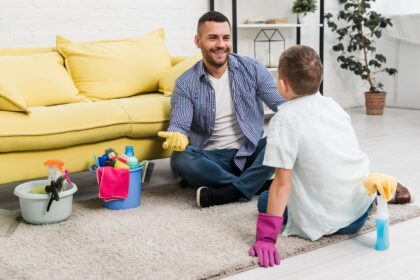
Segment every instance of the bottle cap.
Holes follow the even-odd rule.
[[[134,156],[133,146],[126,146],[125,150],[125,154],[129,157]]]

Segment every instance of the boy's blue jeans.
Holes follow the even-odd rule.
[[[358,232],[364,225],[365,224],[369,214],[372,210],[373,206],[373,202],[372,204],[364,214],[359,218],[355,221],[349,225],[343,228],[338,230],[336,233],[341,234],[350,234]],[[266,213],[268,202],[268,191],[263,191],[259,196],[258,201],[258,205],[257,205],[259,213]],[[287,207],[286,207],[284,215],[284,219],[283,223],[285,224],[287,221]]]
[[[189,183],[196,186],[206,186],[215,188],[232,185],[236,187],[249,201],[255,194],[274,173],[274,168],[269,167],[262,165],[266,143],[266,138],[262,138],[259,142],[255,151],[252,155],[247,158],[244,170],[241,173],[238,168],[233,164],[233,159],[238,149],[206,150],[193,146],[189,146],[182,152],[173,152],[170,162],[172,170],[179,176],[184,179]]]

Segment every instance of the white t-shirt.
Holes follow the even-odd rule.
[[[208,141],[205,148],[206,150],[225,149],[239,149],[244,144],[246,139],[240,128],[240,127],[237,121],[229,83],[229,79],[228,70],[226,70],[219,80],[209,74],[209,78],[214,90],[216,103],[215,122],[213,132]]]
[[[296,235],[313,240],[318,239],[324,235],[331,234],[355,221],[366,212],[373,200],[368,194],[363,185],[363,181],[369,174],[369,161],[367,156],[361,151],[348,114],[334,101],[317,93],[311,96],[299,97],[280,106],[278,112],[270,120],[264,161],[264,165],[277,168],[292,169],[292,188],[287,205],[288,211],[288,220],[284,231],[284,235]]]

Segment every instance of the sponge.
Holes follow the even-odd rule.
[[[29,193],[36,194],[46,194],[45,188],[46,188],[45,184],[44,186],[35,187],[31,189]]]

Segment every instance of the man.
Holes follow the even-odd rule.
[[[277,111],[277,107],[285,101],[278,94],[275,82],[271,74],[259,63],[254,59],[237,55],[231,53],[231,27],[227,18],[221,13],[213,11],[205,14],[199,19],[195,39],[196,46],[201,49],[203,59],[188,70],[177,79],[171,102],[172,108],[168,132],[158,132],[159,137],[167,138],[162,147],[173,149],[174,152],[171,157],[171,169],[182,178],[179,185],[199,187],[197,191],[197,203],[201,208],[233,202],[243,197],[249,200],[264,186],[266,181],[273,175],[274,169],[262,165],[266,142],[263,136],[264,115],[262,101],[273,111]]]

